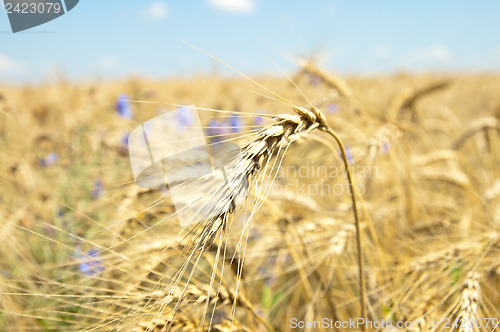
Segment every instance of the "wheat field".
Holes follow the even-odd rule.
[[[500,320],[500,189],[500,76],[491,74],[401,74],[367,77],[339,77],[305,61],[290,80],[283,75],[274,77],[201,77],[158,81],[138,77],[117,81],[73,83],[62,79],[37,85],[0,85],[0,331],[331,331],[356,331],[364,328],[332,324],[364,317],[366,330],[395,331],[494,331]],[[226,189],[231,200],[241,190],[241,179],[249,182],[245,199],[213,218],[180,227],[169,191],[143,189],[135,184],[128,155],[127,135],[143,122],[182,105],[195,105],[209,140],[226,139],[242,147],[233,167],[241,177],[233,178]],[[375,326],[380,322],[424,322],[421,326]],[[344,143],[346,155],[328,132],[328,128]],[[344,161],[349,165],[353,182],[350,188]],[[124,92],[130,100],[117,101]],[[333,325],[318,324],[326,319]],[[355,191],[355,211],[351,189]]]

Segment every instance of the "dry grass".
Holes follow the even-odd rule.
[[[260,82],[291,103],[282,102],[250,92],[258,89],[250,80],[210,78],[157,82],[139,79],[125,81],[74,85],[63,81],[32,87],[0,86],[0,126],[0,329],[10,331],[62,330],[189,331],[197,329],[219,331],[291,331],[290,320],[352,319],[360,316],[359,265],[352,206],[346,174],[338,146],[320,130],[327,123],[346,143],[359,204],[368,319],[397,321],[500,318],[500,245],[498,237],[500,218],[499,98],[496,92],[500,77],[491,75],[437,77],[429,75],[339,79],[306,62],[295,82],[325,115],[312,111],[297,89],[287,79],[259,78]],[[203,123],[230,116],[233,107],[240,107],[243,127],[228,138],[243,147],[227,174],[240,174],[229,179],[223,214],[183,228],[179,226],[169,193],[138,188],[133,181],[122,140],[124,134],[157,114],[158,108],[175,109],[163,101],[207,108],[199,113]],[[149,103],[134,103],[134,119],[119,118],[113,106],[119,93],[126,92],[134,99]],[[244,180],[251,188],[245,201],[234,207],[230,203],[242,190]],[[38,161],[56,152],[58,160],[45,166]],[[99,179],[106,190],[100,195],[93,195]],[[254,123],[257,117],[265,118],[264,128]],[[491,326],[462,331],[492,331]],[[320,83],[309,82],[311,74],[320,78]]]

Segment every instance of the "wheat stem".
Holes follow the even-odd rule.
[[[365,285],[364,264],[362,248],[361,228],[358,214],[357,205],[357,201],[355,195],[353,180],[346,153],[344,145],[340,137],[328,126],[324,126],[324,130],[334,138],[338,144],[340,148],[349,183],[349,189],[350,187],[356,230],[357,247],[358,255],[359,280],[360,286],[360,296],[361,316],[364,320],[366,313],[365,311],[366,307],[366,290]],[[365,326],[363,323],[362,331],[367,331]]]

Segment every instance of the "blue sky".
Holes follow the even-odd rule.
[[[181,42],[185,40],[222,59],[248,74],[270,73],[280,75],[278,67],[288,70],[297,68],[292,59],[304,56],[314,56],[323,67],[345,74],[365,74],[390,73],[398,70],[455,72],[500,71],[500,1],[394,1],[272,0],[200,0],[196,1],[152,0],[82,0],[72,11],[51,22],[24,32],[12,34],[5,9],[0,9],[0,81],[30,82],[54,77],[55,73],[62,74],[72,79],[118,78],[136,74],[157,78],[207,73],[221,70],[221,66],[205,55]]]

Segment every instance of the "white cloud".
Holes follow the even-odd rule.
[[[0,54],[0,71],[8,71],[10,67],[10,59],[4,55]]]
[[[167,5],[163,2],[159,1],[157,1],[150,4],[150,5],[143,9],[142,14],[143,17],[150,20],[161,20],[167,17],[169,13],[169,9]]]
[[[120,61],[117,57],[111,56],[106,56],[102,58],[101,58],[98,63],[99,67],[100,68],[104,70],[109,70],[117,68],[120,63]]]
[[[429,47],[416,52],[414,56],[418,59],[425,60],[434,60],[443,62],[449,60],[451,57],[451,51],[446,47],[442,45],[433,45]]]
[[[450,65],[450,61],[452,58],[452,53],[445,45],[436,44],[423,48],[415,50],[409,53],[402,57],[400,65],[404,68],[412,68],[417,69],[429,68],[437,66],[441,67]]]
[[[15,73],[24,72],[26,68],[27,67],[23,64],[14,60],[13,60],[9,57],[3,54],[0,54],[0,73]]]
[[[228,12],[239,13],[249,13],[253,11],[254,7],[254,0],[209,0],[210,5],[211,5],[217,9]]]
[[[392,52],[389,46],[385,45],[378,45],[375,49],[374,54],[376,58],[383,59],[389,58]]]

